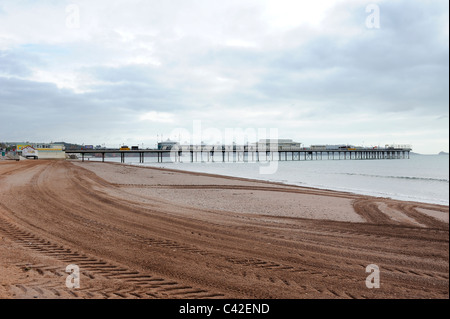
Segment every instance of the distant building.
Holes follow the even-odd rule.
[[[410,144],[386,144],[385,147],[387,149],[410,149],[411,151],[412,147]]]
[[[171,150],[173,147],[178,145],[179,143],[174,141],[168,140],[164,142],[158,142],[158,150]]]
[[[335,145],[331,145],[327,144],[328,145],[311,145],[310,148],[312,150],[338,150],[343,148],[347,148],[351,147],[344,144]]]
[[[299,142],[295,142],[291,139],[260,139],[258,143],[257,141],[257,146],[259,150],[264,148],[268,150],[274,149],[277,150],[289,150],[300,149],[301,145],[301,143]]]
[[[327,145],[311,145],[310,148],[312,150],[323,150],[327,149]]]
[[[20,144],[17,144],[17,149],[16,149],[19,154],[23,154],[22,153],[24,149],[28,150],[25,153],[29,154],[30,150],[34,149],[38,155],[37,154],[37,158],[42,159],[65,159],[66,157],[65,150],[65,146],[61,144],[49,143],[24,143]]]
[[[54,144],[63,145],[65,150],[80,150],[84,148],[84,146],[82,145],[69,143],[63,142],[58,142]]]
[[[297,150],[301,148],[301,143],[292,141],[291,139],[261,139],[259,142],[242,144],[237,144],[233,142],[232,144],[208,144],[202,143],[198,145],[180,145],[180,149],[183,151],[190,151],[188,150],[197,151],[227,151],[225,152],[235,151],[242,152],[240,151],[248,152],[260,150],[286,151],[287,150]],[[158,143],[158,149],[164,149],[161,147],[167,147],[168,150],[179,143],[174,142],[169,143],[165,142],[163,143]]]
[[[36,149],[31,146],[26,146],[21,149],[21,155],[26,158],[32,158],[37,159],[39,158],[39,154],[37,149]]]

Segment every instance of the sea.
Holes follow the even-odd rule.
[[[425,155],[411,154],[409,159],[387,159],[343,160],[323,158],[316,160],[272,161],[263,159],[259,162],[252,160],[245,162],[240,159],[234,158],[235,162],[223,162],[221,157],[214,160],[206,158],[202,161],[191,163],[188,157],[182,158],[182,162],[173,162],[168,158],[164,158],[164,163],[157,163],[156,158],[145,157],[145,164],[139,163],[139,157],[127,157],[124,163],[141,166],[147,166],[207,173],[277,182],[286,184],[341,191],[372,196],[445,205],[449,206],[449,155]],[[120,162],[120,158],[106,158],[105,161]],[[101,160],[95,157],[88,160]]]

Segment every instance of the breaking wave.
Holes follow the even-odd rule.
[[[449,179],[443,178],[420,177],[408,176],[399,176],[379,175],[366,174],[356,173],[337,173],[337,174],[353,176],[357,176],[374,177],[378,178],[399,179],[412,180],[429,181],[433,181],[449,183]]]

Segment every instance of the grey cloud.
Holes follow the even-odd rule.
[[[0,94],[2,117],[8,119],[7,123],[14,125],[14,123],[37,123],[50,124],[56,121],[63,121],[68,124],[73,123],[86,118],[106,111],[105,107],[94,100],[88,100],[82,95],[76,94],[67,89],[58,89],[55,84],[47,83],[42,83],[26,80],[0,77]]]
[[[4,51],[0,51],[0,74],[5,74],[11,76],[17,76],[22,77],[29,76],[31,73],[29,66],[30,62],[34,58],[30,55],[22,52]]]
[[[115,68],[100,67],[87,70],[94,78],[103,82],[103,83],[91,86],[91,91],[84,94],[84,98],[88,100],[94,100],[112,105],[135,111],[164,111],[168,112],[190,107],[182,102],[184,97],[182,88],[172,88],[166,86],[157,79],[164,76],[165,71],[149,67],[133,65]]]
[[[329,101],[330,107],[323,111],[350,112],[360,109],[371,111],[403,111],[421,108],[427,111],[441,112],[443,107],[448,107],[448,43],[443,43],[438,24],[433,22],[432,15],[437,13],[433,8],[427,12],[427,7],[417,5],[409,11],[405,11],[406,4],[396,6],[389,3],[383,3],[382,7],[383,24],[380,30],[368,30],[360,36],[354,38],[319,36],[306,43],[288,50],[273,53],[273,60],[268,64],[271,69],[259,85],[259,90],[265,94],[267,98],[285,98]]]

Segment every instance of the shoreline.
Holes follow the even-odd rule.
[[[437,209],[444,212],[449,210],[449,206],[440,204],[393,199],[388,197],[382,197],[355,193],[335,190],[295,185],[278,182],[248,178],[202,172],[188,171],[169,168],[165,168],[150,166],[121,163],[112,163],[106,163],[121,167],[126,167],[164,172],[170,172],[176,174],[181,174],[186,176],[212,178],[230,181],[232,182],[237,181],[247,183],[253,183],[256,185],[262,184],[263,185],[274,186],[280,188],[287,188],[297,190],[301,193],[303,192],[320,196],[324,196],[328,198],[333,198],[340,197],[349,199],[353,201],[360,200],[365,200],[377,203],[387,202],[390,203],[399,203],[413,207],[421,207],[426,210],[428,208]],[[439,217],[438,219],[447,223],[449,222],[448,214]],[[85,163],[79,162],[82,166],[87,167],[83,164],[91,165],[100,164],[100,166],[105,163],[89,162]],[[392,215],[392,211],[388,210],[383,210],[379,213]],[[407,220],[403,215],[402,220]],[[163,186],[163,184],[158,184],[158,186]],[[207,185],[207,187],[211,187],[211,185]],[[93,170],[97,173],[99,171]],[[190,194],[193,196],[196,194]]]
[[[439,202],[427,201],[423,201],[412,199],[408,200],[403,198],[397,198],[389,196],[379,196],[371,194],[355,192],[346,190],[342,190],[324,187],[300,185],[292,183],[286,182],[277,181],[273,181],[266,179],[260,178],[262,179],[242,177],[237,176],[203,172],[169,168],[166,168],[148,165],[125,163],[108,162],[106,163],[137,167],[157,169],[165,170],[182,173],[187,173],[200,174],[204,176],[215,176],[225,178],[237,179],[238,180],[268,183],[276,185],[298,187],[306,189],[327,191],[359,196],[365,196],[375,198],[382,200],[393,200],[411,203],[438,205],[446,207],[450,207],[450,203],[446,204]]]

